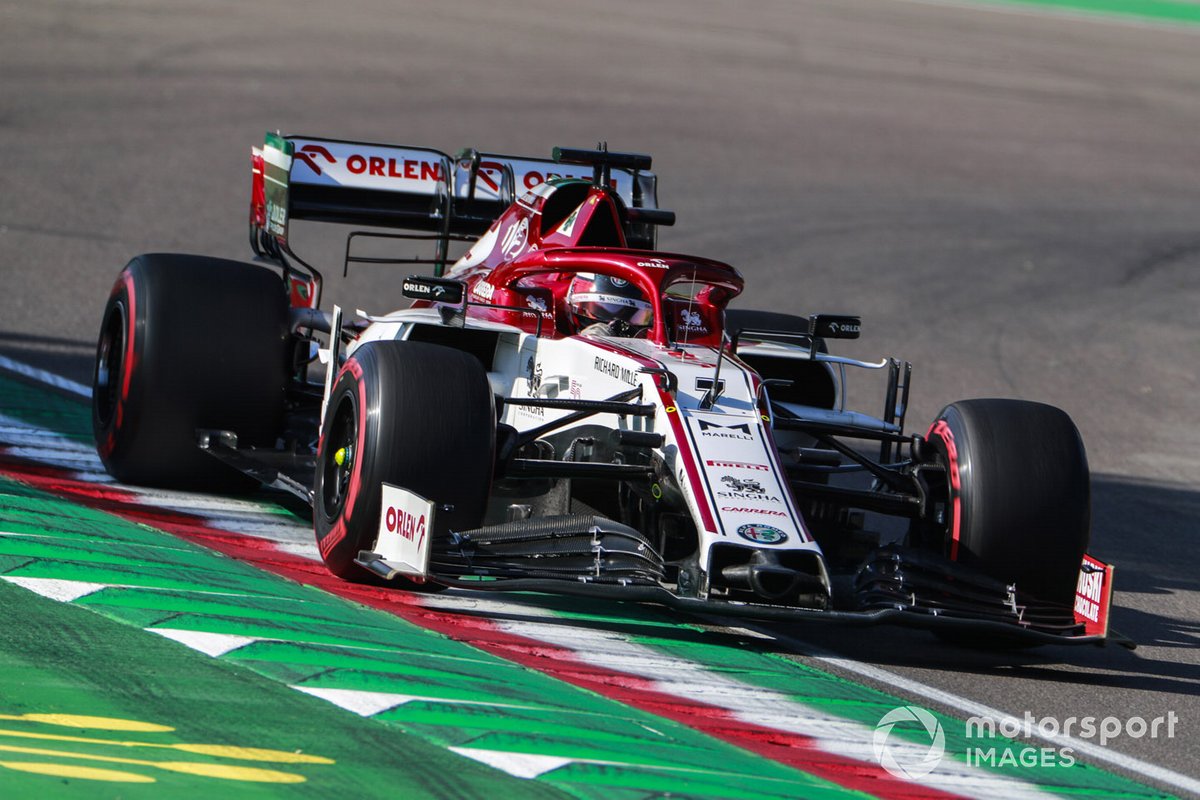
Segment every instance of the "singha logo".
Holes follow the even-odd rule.
[[[526,366],[527,383],[528,383],[527,393],[529,397],[536,397],[541,386],[542,374],[542,365],[539,363],[535,365],[534,359],[531,355],[528,360]]]
[[[731,491],[758,494],[765,494],[765,490],[758,481],[751,479],[740,479],[730,476],[724,476],[720,480],[727,485]]]

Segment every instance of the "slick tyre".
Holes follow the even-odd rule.
[[[98,341],[93,386],[93,428],[98,452],[108,471],[120,481],[145,485],[211,491],[235,491],[252,489],[259,484],[197,449],[196,428],[231,430],[237,434],[239,445],[272,446],[282,428],[287,372],[287,304],[281,278],[264,268],[222,259],[180,254],[149,254],[136,257],[121,271],[106,305]]]
[[[344,579],[366,581],[370,575],[353,560],[374,545],[381,516],[381,485],[385,482],[413,491],[440,506],[451,505],[453,510],[437,510],[430,540],[436,543],[450,531],[477,528],[484,516],[492,477],[496,419],[493,394],[484,369],[475,357],[457,350],[423,343],[390,341],[365,343],[347,360],[335,382],[325,414],[314,485],[314,526],[320,553],[330,572]]]
[[[1090,478],[1083,442],[1067,413],[1046,404],[1004,399],[979,399],[956,402],[944,408],[931,427],[927,437],[947,469],[944,491],[946,523],[941,547],[950,558],[976,567],[998,579],[1016,584],[1019,590],[1045,601],[1067,605],[1071,602],[1083,554],[1088,546],[1090,523]]]

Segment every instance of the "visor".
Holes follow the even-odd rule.
[[[609,293],[597,292],[576,292],[571,295],[571,303],[576,313],[590,319],[607,322],[614,320],[620,320],[634,327],[649,327],[653,320],[652,305],[646,301]]]

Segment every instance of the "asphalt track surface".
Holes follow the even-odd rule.
[[[0,286],[0,353],[90,384],[91,351],[104,299],[120,266],[136,253],[177,250],[244,259],[249,147],[267,130],[536,155],[606,139],[612,147],[653,153],[663,205],[678,211],[679,224],[661,235],[662,247],[730,261],[748,277],[740,307],[862,313],[865,337],[846,350],[856,356],[896,355],[915,363],[911,427],[921,429],[944,403],[964,397],[1007,396],[1048,401],[1068,410],[1084,435],[1094,476],[1093,553],[1119,566],[1114,627],[1138,641],[1139,650],[1047,648],[1016,655],[960,651],[913,632],[794,629],[780,646],[802,660],[816,647],[1011,713],[1048,717],[1180,715],[1173,740],[1121,738],[1110,748],[1200,778],[1200,594],[1195,574],[1200,533],[1200,440],[1197,368],[1200,358],[1200,30],[945,4],[882,0],[735,4],[685,2],[582,4],[557,2],[413,4],[350,2],[319,8],[286,3],[4,2],[0,4]],[[340,279],[341,237],[316,229],[300,232],[298,249],[329,269],[327,300],[380,313],[397,304],[400,272],[365,266]],[[853,395],[872,411],[882,398],[872,386]]]

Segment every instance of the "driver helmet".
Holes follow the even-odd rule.
[[[573,278],[567,294],[567,302],[579,330],[598,323],[608,325],[616,332],[630,335],[651,325],[653,318],[652,306],[638,288],[625,279],[590,273],[579,273]]]

